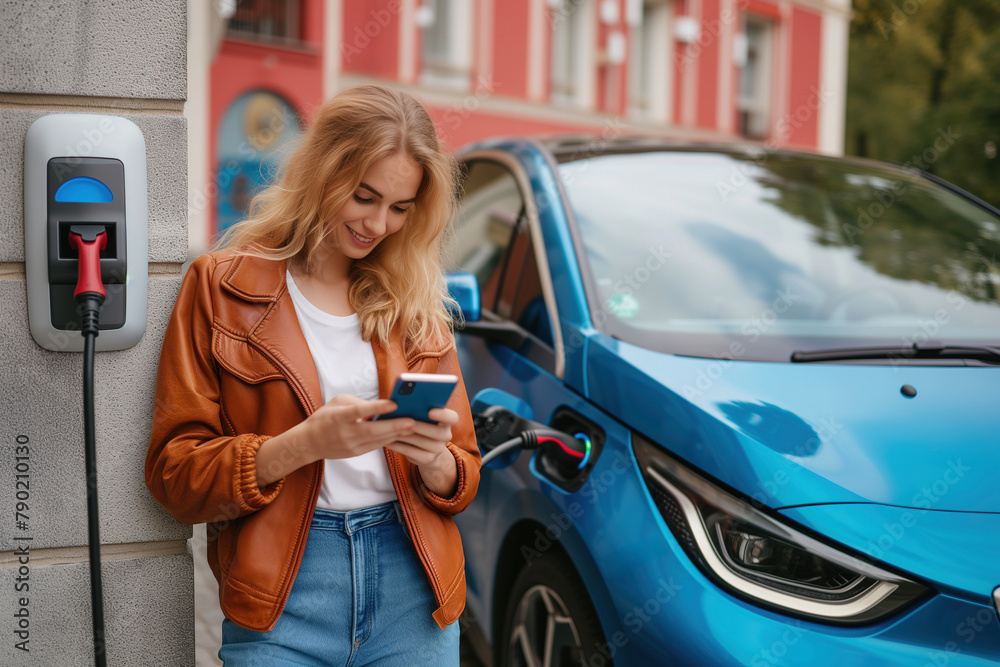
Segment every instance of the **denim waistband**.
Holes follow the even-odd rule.
[[[398,501],[384,503],[347,511],[336,511],[323,508],[316,508],[312,520],[312,527],[321,529],[342,531],[351,534],[363,528],[383,523],[391,522],[404,523],[401,508]]]

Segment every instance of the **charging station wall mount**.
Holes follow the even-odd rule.
[[[83,352],[84,340],[80,334],[80,316],[73,295],[79,263],[68,239],[70,225],[101,226],[107,232],[108,242],[100,257],[102,280],[107,296],[100,313],[100,333],[95,341],[97,351],[121,350],[134,346],[145,333],[148,277],[148,211],[145,139],[137,126],[125,118],[107,115],[61,113],[42,116],[31,125],[25,138],[24,183],[25,256],[29,322],[32,337],[44,349],[63,352]]]

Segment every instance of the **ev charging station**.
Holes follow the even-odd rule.
[[[76,226],[106,233],[106,244],[100,255],[101,282],[107,295],[100,310],[100,333],[95,344],[98,351],[127,349],[139,342],[146,326],[148,217],[145,139],[137,126],[125,118],[105,115],[61,113],[43,116],[34,122],[26,134],[24,166],[25,260],[30,330],[35,341],[45,349],[63,352],[83,352],[82,320],[74,296],[79,263],[77,250],[71,246],[70,228]]]
[[[43,348],[58,352],[83,352],[83,396],[89,555],[95,666],[106,666],[102,581],[101,576],[94,401],[94,351],[121,350],[134,346],[145,332],[148,273],[147,266],[148,224],[147,179],[145,141],[137,125],[121,117],[89,114],[50,114],[35,121],[26,133],[24,161],[25,258],[29,325],[33,339]]]

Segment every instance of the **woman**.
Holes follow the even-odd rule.
[[[185,278],[163,342],[145,480],[155,498],[182,523],[209,522],[208,561],[219,583],[224,622],[220,656],[227,665],[458,665],[458,618],[464,606],[465,586],[461,540],[451,516],[467,507],[478,487],[480,461],[464,386],[460,381],[446,408],[430,411],[431,424],[403,418],[370,420],[395,408],[386,398],[400,372],[451,373],[460,377],[439,263],[439,243],[454,204],[455,163],[442,152],[428,112],[411,96],[373,85],[346,90],[319,108],[299,147],[287,159],[279,182],[255,198],[250,217],[225,236],[226,249],[198,258]]]

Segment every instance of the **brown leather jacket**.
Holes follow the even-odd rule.
[[[301,561],[323,474],[323,461],[307,465],[264,488],[257,488],[255,453],[263,441],[290,428],[323,404],[318,376],[285,285],[285,262],[239,255],[230,250],[202,256],[193,263],[183,283],[163,343],[157,378],[151,440],[145,468],[146,484],[157,501],[182,523],[208,523],[208,562],[220,585],[220,606],[229,620],[254,631],[272,630],[286,602]],[[398,453],[386,450],[388,466],[411,538],[433,589],[438,606],[433,616],[441,628],[459,618],[465,603],[464,557],[459,532],[451,516],[465,509],[478,488],[480,459],[464,384],[460,381],[448,405],[461,415],[448,447],[457,460],[459,481],[453,498],[440,498],[423,484],[416,467]],[[380,396],[386,397],[400,372],[439,372],[460,375],[454,344],[405,356],[397,339],[385,345],[373,340]]]

